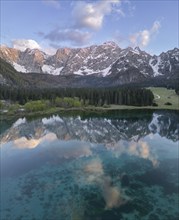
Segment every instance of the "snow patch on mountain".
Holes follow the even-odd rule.
[[[84,74],[82,70],[80,68],[79,70],[74,72],[75,75],[79,75],[83,76]]]
[[[48,65],[44,65],[42,66],[42,70],[45,74],[46,73],[54,75],[60,75],[61,72],[63,68],[64,67],[56,68],[54,66]]]
[[[161,57],[157,57],[157,62],[158,63],[154,64],[153,63],[154,60],[152,59],[149,60],[149,64],[153,70],[154,74],[154,78],[155,77],[163,74],[159,73],[159,66],[161,61]]]
[[[102,70],[102,76],[105,77],[108,75],[110,75],[111,66],[107,67],[106,69]]]
[[[14,68],[19,72],[27,73],[28,72],[26,68],[25,67],[14,62],[12,63]]]
[[[131,52],[138,55],[140,54],[138,50],[132,50]]]
[[[80,68],[79,70],[74,72],[74,74],[79,75],[91,75],[97,73],[99,73],[99,71],[95,71],[91,69],[90,69],[85,66],[85,67]]]
[[[105,77],[110,74],[111,66],[108,67],[102,70],[98,70],[94,71],[93,69],[89,69],[85,66],[86,67],[83,67],[77,71],[74,72],[74,74],[79,75],[83,75],[81,76],[86,75],[98,74],[104,77]]]

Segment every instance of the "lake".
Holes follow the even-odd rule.
[[[34,119],[20,118],[14,121],[1,121],[1,132],[0,136],[1,146],[1,196],[0,211],[2,220],[121,220],[177,220],[179,215],[178,201],[179,177],[178,169],[179,149],[179,114],[175,111],[146,111],[117,111],[101,114],[94,114],[76,113],[72,115],[68,114],[57,114]]]

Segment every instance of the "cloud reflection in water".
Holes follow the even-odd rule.
[[[106,147],[109,150],[113,151],[115,156],[118,157],[119,157],[123,154],[127,154],[131,156],[135,156],[141,158],[146,159],[151,161],[154,167],[157,167],[159,163],[157,159],[157,155],[154,153],[149,145],[146,141],[143,141],[142,139],[137,142],[133,141],[128,142],[122,140],[113,145],[107,144]]]
[[[124,190],[118,186],[113,186],[111,177],[105,174],[102,163],[103,162],[99,159],[101,158],[94,158],[96,159],[92,159],[89,163],[87,163],[83,170],[84,171],[83,175],[86,176],[86,183],[89,184],[96,184],[101,189],[103,197],[105,201],[106,205],[106,209],[110,209],[116,207],[118,207],[123,204],[129,199],[125,194]]]

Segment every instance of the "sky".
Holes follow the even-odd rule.
[[[95,44],[99,45],[107,41],[114,41],[122,48],[138,46],[149,53],[158,55],[161,53],[179,46],[179,0],[131,0],[75,0],[73,1],[67,0],[0,0],[0,10],[1,14],[0,25],[0,44],[19,49],[23,51],[27,48],[37,48],[49,54],[54,54],[57,48],[68,47],[85,47]]]

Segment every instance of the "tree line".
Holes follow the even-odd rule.
[[[153,103],[154,97],[153,93],[149,90],[144,88],[100,88],[95,89],[91,88],[49,88],[45,89],[35,88],[32,89],[28,88],[27,89],[23,88],[10,88],[3,85],[0,89],[0,99],[11,100],[20,104],[24,104],[29,101],[40,100],[48,100],[54,104],[57,97],[62,99],[66,97],[73,98],[77,97],[82,104],[85,105],[101,106],[113,104],[120,105],[126,105],[141,106],[152,105]]]

